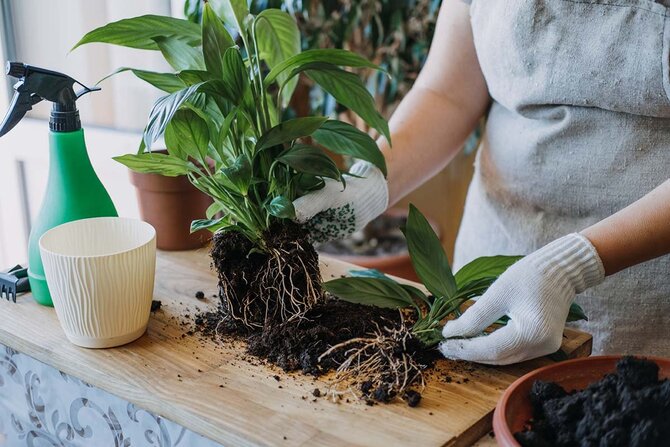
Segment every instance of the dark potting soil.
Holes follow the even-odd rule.
[[[401,216],[381,215],[372,221],[363,229],[343,239],[326,242],[317,246],[317,250],[321,253],[335,255],[376,256],[402,253],[408,251],[406,240],[400,228],[406,224],[406,216]]]
[[[224,316],[231,321],[225,322],[230,326],[242,326],[250,329],[263,327],[277,322],[284,321],[292,315],[303,313],[323,296],[319,285],[321,281],[317,252],[309,241],[306,230],[291,221],[285,221],[270,228],[263,238],[268,250],[264,252],[255,250],[251,242],[241,234],[236,232],[217,233],[214,237],[211,251],[212,263],[218,274],[219,293]]]
[[[641,447],[670,446],[670,381],[658,379],[658,366],[653,362],[643,359],[625,357],[617,363],[616,372],[588,386],[585,390],[569,393],[556,383],[537,381],[532,386],[530,397],[533,408],[533,419],[529,430],[515,434],[516,440],[525,447],[565,446],[602,447],[632,446]]]
[[[397,311],[390,310],[355,304],[333,299],[329,300],[312,308],[301,320],[288,324],[278,324],[248,336],[248,352],[255,356],[266,359],[288,372],[299,370],[306,374],[317,376],[337,367],[341,358],[329,356],[318,363],[318,357],[332,346],[350,339],[369,335],[379,326],[400,325],[400,319]]]

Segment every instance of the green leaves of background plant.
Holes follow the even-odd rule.
[[[411,204],[406,226],[404,230],[412,263],[417,274],[427,289],[434,295],[440,297],[452,297],[457,289],[456,282],[452,273],[447,256],[437,236],[427,220],[414,205]]]
[[[301,49],[300,33],[296,23],[292,16],[285,12],[277,9],[266,9],[257,16],[254,23],[256,40],[259,55],[267,64],[270,69],[279,65],[287,59],[300,53]],[[283,72],[278,75],[278,81],[283,85],[281,101],[283,107],[287,106],[298,82],[298,78],[287,79],[289,73]]]
[[[224,71],[222,64],[222,60],[226,50],[235,45],[234,41],[219,18],[212,9],[209,3],[205,3],[203,11],[202,24],[202,44],[205,63],[207,70],[213,75],[218,78],[222,78]]]
[[[139,154],[131,154],[115,157],[113,159],[123,164],[134,171],[145,173],[153,173],[171,177],[188,174],[194,168],[192,164],[175,156],[158,153],[143,153]]]
[[[351,125],[337,120],[328,120],[311,135],[317,142],[337,154],[350,156],[359,159],[365,160],[375,165],[383,172],[384,176],[388,175],[384,157],[376,143],[370,136]]]
[[[373,277],[349,277],[347,278],[341,278],[329,281],[323,285],[326,290],[336,296],[346,301],[354,303],[393,309],[416,306],[409,293],[392,280]]]
[[[138,17],[120,20],[96,29],[88,33],[73,46],[72,51],[83,44],[96,42],[114,44],[139,49],[158,50],[158,46],[153,39],[157,37],[171,37],[178,38],[193,46],[199,45],[201,41],[200,25],[185,20],[169,17],[153,15],[144,15]]]

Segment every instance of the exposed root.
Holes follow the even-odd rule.
[[[323,295],[320,286],[320,275],[317,254],[307,240],[306,235],[297,227],[289,224],[268,233],[266,242],[268,247],[268,252],[252,251],[251,243],[237,234],[229,233],[215,236],[212,252],[213,263],[219,273],[219,292],[225,320],[220,323],[229,326],[241,326],[252,330],[261,328],[271,323],[281,323],[301,319],[308,310],[323,299]]]
[[[391,327],[377,325],[377,329],[368,337],[353,338],[333,346],[319,357],[319,361],[335,356],[344,356],[337,369],[328,393],[335,399],[340,399],[342,394],[350,393],[369,401],[388,402],[396,398],[404,399],[408,391],[415,386],[422,390],[425,386],[423,371],[427,366],[417,360],[422,349],[419,343],[413,336],[404,322],[399,326]]]

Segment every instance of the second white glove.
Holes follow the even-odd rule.
[[[489,289],[486,293],[459,318],[445,324],[442,334],[447,339],[440,344],[440,351],[448,358],[500,365],[515,363],[553,353],[560,348],[566,318],[576,294],[602,282],[604,278],[604,268],[596,250],[587,238],[574,232],[551,243],[524,258],[509,268]],[[510,318],[507,325],[488,335],[479,336],[486,328],[504,315]],[[464,339],[449,339],[453,337],[475,337]]]
[[[388,205],[388,189],[386,180],[382,172],[375,166],[365,161],[358,161],[351,168],[349,172],[355,176],[346,176],[346,189],[339,180],[325,179],[325,186],[321,189],[308,194],[298,199],[293,202],[296,213],[296,221],[305,224],[309,231],[311,239],[315,242],[324,242],[345,237],[350,234],[361,229],[370,221],[385,211]]]

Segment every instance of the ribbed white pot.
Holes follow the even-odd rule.
[[[145,332],[148,323],[153,294],[156,258],[155,230],[150,224],[138,220],[113,217],[104,217],[73,221],[48,230],[40,239],[39,244],[47,282],[58,318],[67,337],[74,344],[89,348],[104,348],[122,345],[138,338]]]

